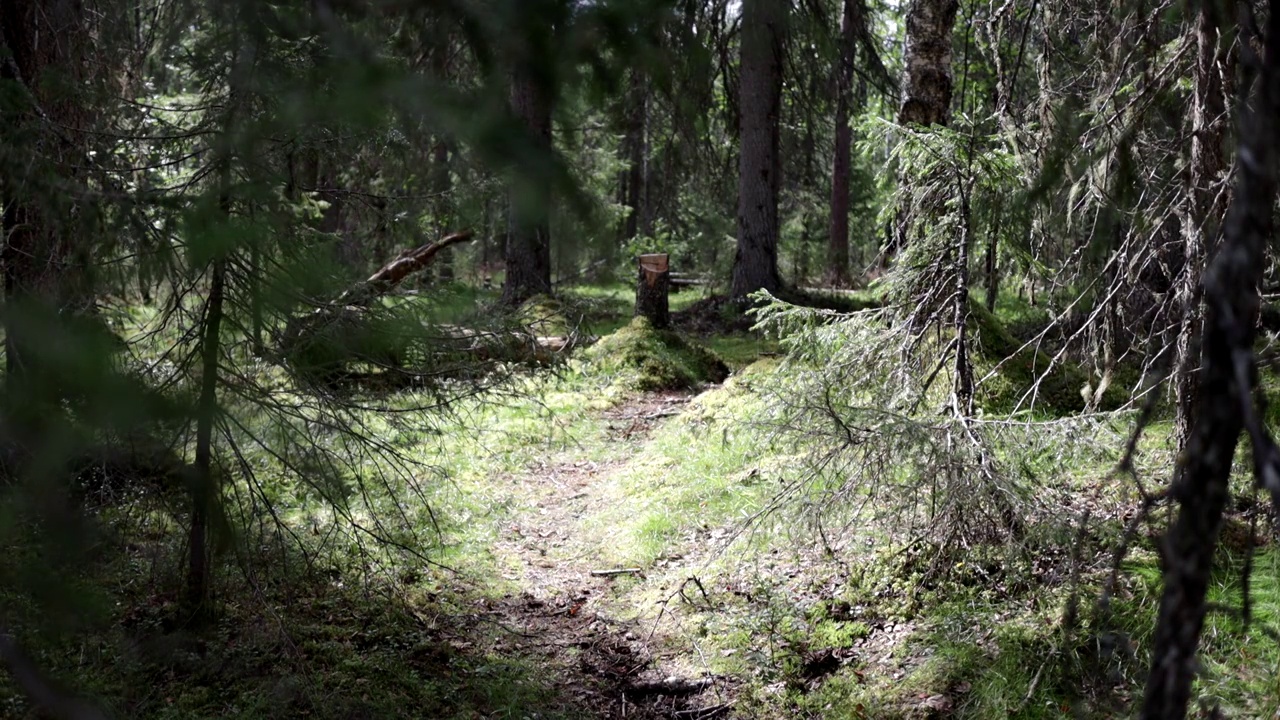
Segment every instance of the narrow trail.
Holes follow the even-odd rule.
[[[533,509],[503,528],[494,552],[505,561],[504,578],[522,587],[522,592],[502,598],[491,610],[516,632],[510,636],[511,650],[546,659],[550,680],[560,691],[601,718],[673,718],[699,720],[726,716],[729,706],[721,684],[712,678],[674,675],[649,626],[611,616],[605,606],[617,582],[646,582],[643,573],[631,568],[601,567],[600,551],[582,530],[582,522],[606,509],[611,501],[604,491],[610,478],[626,469],[629,458],[638,452],[663,420],[680,414],[695,394],[668,392],[639,396],[603,413],[613,442],[624,444],[629,451],[612,461],[600,463],[570,457],[532,467],[517,479],[532,497]]]

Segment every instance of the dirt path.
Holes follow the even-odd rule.
[[[609,501],[602,491],[610,477],[626,468],[629,451],[616,460],[600,463],[569,458],[554,464],[536,465],[518,480],[533,498],[533,509],[504,528],[494,551],[512,568],[503,577],[518,584],[524,592],[504,598],[492,609],[519,632],[512,635],[513,650],[544,656],[560,690],[592,709],[597,717],[706,719],[726,716],[729,709],[721,684],[709,677],[674,676],[649,638],[652,629],[611,617],[604,608],[615,582],[644,582],[643,576],[628,569],[599,566],[599,549],[582,540],[581,521],[602,511]],[[635,398],[604,413],[613,441],[638,452],[660,422],[681,412],[694,395],[687,393],[658,393]]]

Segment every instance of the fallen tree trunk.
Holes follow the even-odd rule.
[[[515,331],[488,332],[457,326],[443,326],[439,328],[449,333],[450,338],[459,342],[442,352],[464,352],[470,354],[475,360],[525,363],[541,365],[551,364],[557,356],[572,350],[584,340],[576,336],[539,336]]]
[[[474,371],[477,363],[551,364],[581,340],[577,337],[543,337],[527,332],[504,330],[485,332],[454,326],[431,325],[431,332],[423,332],[414,318],[381,308],[376,301],[396,288],[407,277],[430,266],[444,248],[471,240],[474,233],[469,230],[448,236],[436,243],[405,251],[364,280],[345,290],[331,302],[321,305],[308,313],[290,318],[278,342],[281,355],[297,373],[322,382],[369,375],[352,365],[371,365],[381,370],[374,374],[400,374],[408,377],[419,376],[430,367],[429,376],[445,376],[450,366],[465,374]]]
[[[287,321],[278,341],[279,353],[297,370],[307,374],[328,377],[341,373],[348,362],[371,362],[378,365],[397,366],[399,362],[397,347],[400,339],[367,330],[370,309],[376,300],[389,292],[411,275],[428,267],[444,248],[471,240],[474,232],[467,230],[448,236],[437,242],[405,251],[364,280],[344,291],[331,302],[318,306],[308,313],[292,317]]]

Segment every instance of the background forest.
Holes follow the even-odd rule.
[[[1275,226],[1280,116],[1280,0],[0,0],[0,191],[4,358],[0,398],[0,717],[819,718],[1280,717],[1280,558],[1274,526],[1280,470],[1267,394],[1280,385]]]

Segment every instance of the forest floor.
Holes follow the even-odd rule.
[[[219,613],[211,628],[187,628],[180,613],[183,509],[130,505],[102,512],[104,532],[84,575],[63,571],[54,603],[18,598],[13,618],[43,669],[117,718],[471,718],[839,719],[1124,717],[1131,714],[1161,584],[1152,537],[1136,537],[1105,616],[1097,604],[1123,527],[1138,502],[1111,473],[1130,426],[1127,415],[1099,419],[1065,434],[1040,455],[1018,458],[1045,511],[1028,516],[1027,534],[1017,547],[966,550],[940,580],[893,523],[860,515],[854,523],[826,526],[805,508],[818,496],[803,489],[805,446],[777,434],[769,418],[778,386],[788,380],[777,343],[720,323],[720,308],[683,297],[705,323],[693,334],[734,370],[727,381],[686,390],[647,392],[619,387],[619,377],[575,364],[518,379],[512,389],[463,402],[448,415],[373,414],[371,428],[412,456],[422,475],[357,509],[391,521],[402,512],[406,526],[386,525],[414,551],[396,554],[362,536],[301,486],[263,474],[275,521],[297,535],[256,537],[271,556],[248,566],[229,554],[219,575]],[[1265,635],[1280,624],[1280,552],[1268,544],[1247,555],[1249,523],[1235,511],[1230,524],[1247,539],[1225,554],[1210,599],[1227,608],[1243,599],[1242,567],[1251,567],[1252,628],[1227,614],[1209,617],[1197,702],[1237,717],[1280,718],[1280,686],[1269,672],[1280,660],[1280,647]],[[581,292],[602,336],[622,327],[631,315],[627,288]],[[1158,479],[1168,471],[1167,421],[1149,427],[1136,461],[1145,478]],[[0,717],[38,718],[22,693],[0,674]],[[55,633],[50,607],[76,616]],[[33,546],[5,556],[13,562],[45,552]],[[1088,508],[1089,532],[1073,519]],[[410,408],[421,398],[390,398]]]
[[[493,549],[506,578],[521,589],[503,596],[492,608],[513,631],[508,648],[543,660],[562,692],[575,697],[599,717],[711,718],[728,710],[730,697],[726,680],[706,671],[690,674],[691,659],[678,657],[663,647],[664,636],[655,623],[615,614],[619,582],[633,585],[647,583],[646,568],[602,565],[600,559],[606,555],[584,523],[610,507],[613,480],[625,471],[628,459],[640,450],[658,423],[681,412],[691,393],[665,392],[638,396],[601,414],[608,428],[610,442],[623,449],[618,458],[601,462],[569,456],[538,463],[508,480],[529,494],[530,507],[507,523]],[[698,547],[671,548],[666,564],[670,572],[681,572],[699,561]]]

